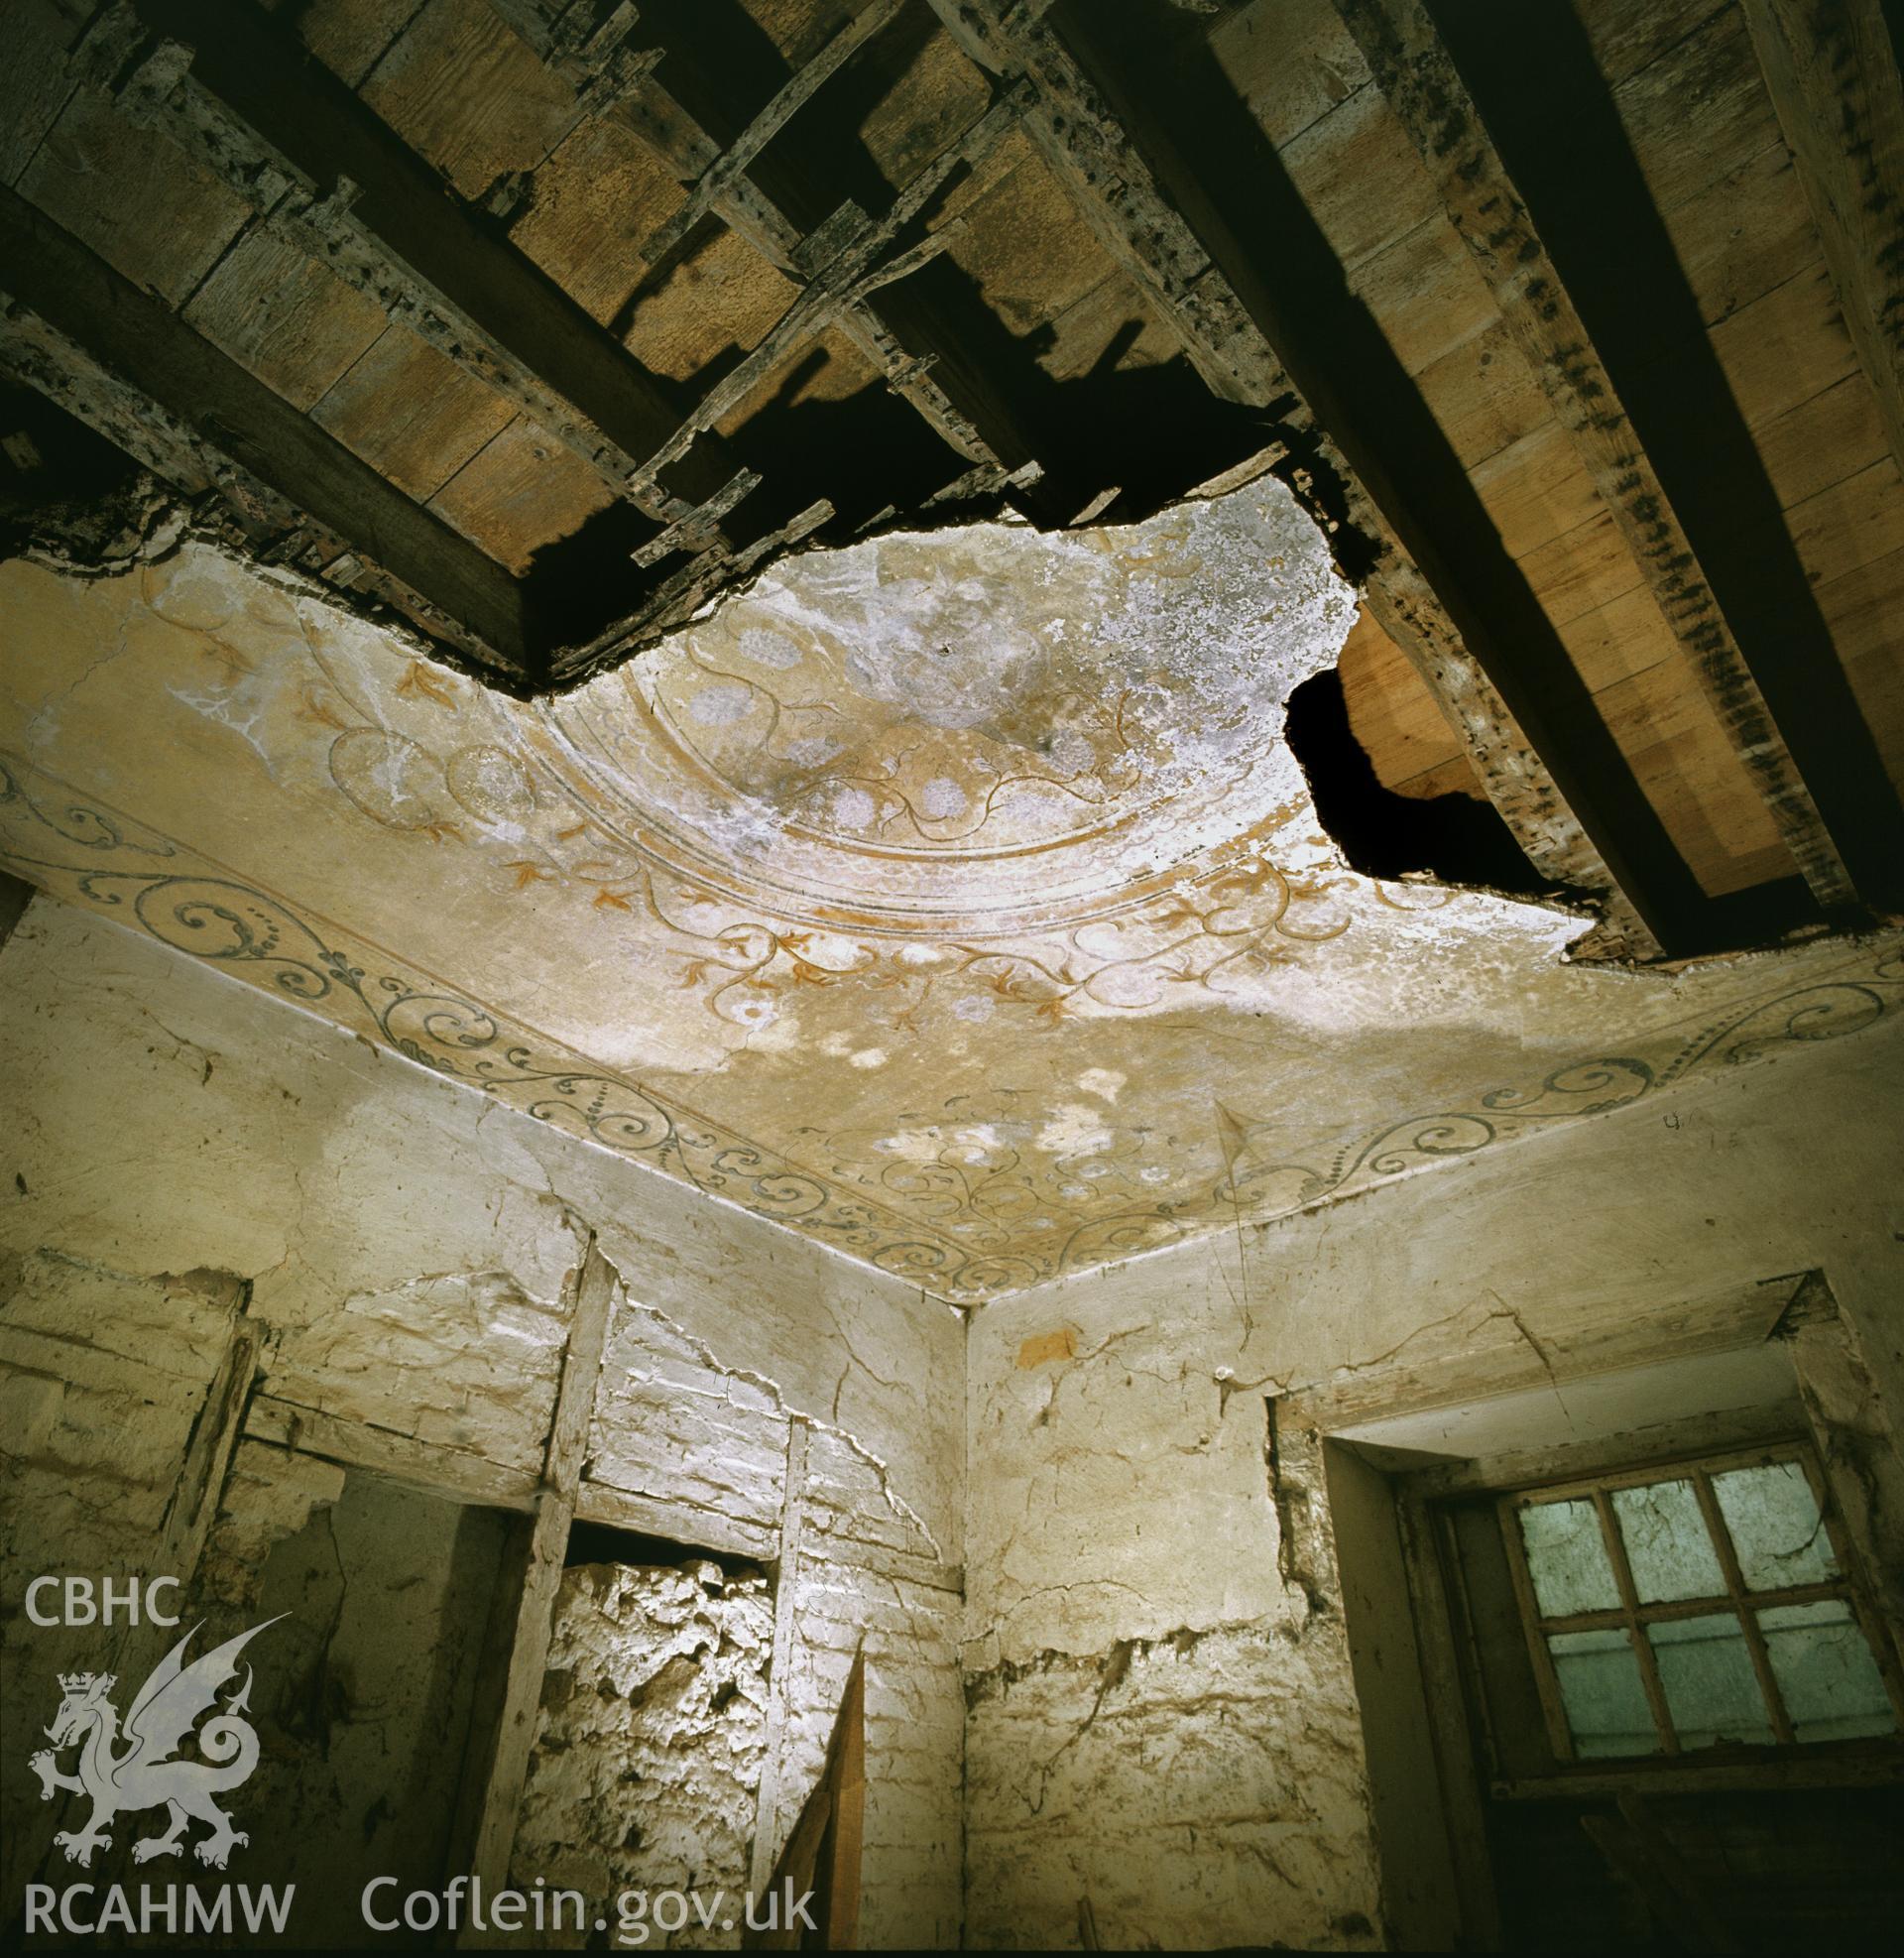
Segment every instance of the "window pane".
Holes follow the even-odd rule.
[[[1643,1603],[1726,1596],[1727,1588],[1691,1481],[1678,1480],[1613,1491],[1610,1500],[1619,1524],[1638,1597]]]
[[[1624,1629],[1547,1635],[1568,1725],[1579,1757],[1587,1759],[1654,1753],[1661,1747],[1630,1639]]]
[[[1745,1583],[1751,1589],[1760,1590],[1826,1581],[1842,1573],[1807,1476],[1798,1462],[1784,1462],[1724,1473],[1713,1478],[1714,1492],[1730,1532]]]
[[[1585,1611],[1616,1608],[1620,1601],[1594,1503],[1585,1499],[1533,1504],[1518,1511],[1520,1529],[1539,1611],[1543,1617],[1562,1617]]]
[[[1847,1604],[1840,1600],[1812,1604],[1771,1608],[1757,1614],[1773,1671],[1799,1741],[1837,1740],[1892,1733],[1896,1726],[1893,1710],[1869,1647]]]
[[[1647,1629],[1669,1710],[1682,1748],[1697,1748],[1725,1741],[1770,1743],[1774,1738],[1739,1621],[1729,1612],[1653,1623]]]

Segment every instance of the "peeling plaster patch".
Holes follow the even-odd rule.
[[[956,1299],[994,1295],[1200,1233],[1231,1229],[1605,1105],[1590,1082],[1606,1063],[1615,1099],[1671,1081],[1734,1022],[1742,1054],[1781,1040],[1778,1000],[1829,984],[1834,1032],[1897,998],[1894,970],[1840,943],[1644,978],[1563,963],[1585,920],[1537,905],[1353,875],[1325,840],[1279,732],[1282,693],[1335,656],[1350,604],[1306,516],[1273,481],[1139,525],[1046,536],[1000,524],[801,554],[632,665],[554,702],[505,700],[414,657],[413,647],[188,540],[166,564],[91,582],[19,561],[0,568],[14,645],[0,744],[35,751],[0,812],[5,849],[47,887],[469,1085],[584,1128],[590,1139]],[[1208,1100],[1214,1077],[1245,1150],[1226,1150]],[[207,739],[211,713],[242,723],[243,741]],[[184,879],[218,887],[217,909],[193,909]],[[951,1128],[978,1119],[999,1139],[972,1145]]]
[[[1057,1360],[1068,1360],[1077,1356],[1076,1329],[1066,1326],[1044,1334],[1027,1337],[1018,1348],[1015,1364],[1019,1369],[1032,1369]]]
[[[1104,1124],[1100,1112],[1080,1103],[1061,1104],[1039,1128],[1034,1136],[1034,1147],[1050,1154],[1067,1157],[1100,1155],[1111,1149],[1117,1140]]]
[[[946,777],[935,777],[925,782],[920,792],[920,806],[923,814],[931,818],[952,819],[964,815],[970,806],[970,799],[958,783]]]
[[[843,828],[858,830],[871,825],[880,811],[873,796],[864,790],[849,787],[839,790],[835,795],[833,805],[834,818]]]
[[[687,711],[699,725],[711,727],[729,725],[743,721],[756,706],[756,695],[745,685],[716,683],[702,688],[690,696]]]

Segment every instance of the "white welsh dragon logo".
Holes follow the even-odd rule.
[[[239,1652],[272,1619],[222,1644],[186,1665],[183,1655],[198,1626],[187,1633],[150,1674],[125,1716],[124,1737],[131,1744],[118,1753],[119,1716],[110,1699],[116,1676],[82,1673],[60,1676],[61,1702],[47,1736],[55,1745],[32,1756],[28,1764],[41,1777],[44,1800],[60,1789],[90,1796],[94,1807],[83,1831],[60,1831],[54,1839],[69,1860],[88,1867],[94,1850],[112,1846],[104,1828],[117,1813],[166,1805],[170,1828],[133,1844],[134,1862],[182,1853],[184,1832],[193,1817],[206,1823],[214,1833],[193,1843],[194,1854],[206,1865],[224,1869],[231,1849],[249,1843],[213,1798],[238,1787],[252,1774],[259,1757],[258,1734],[246,1718],[252,1674],[247,1664],[245,1684],[196,1734],[198,1761],[177,1759],[177,1752],[199,1716],[215,1704],[217,1691],[236,1673]],[[76,1775],[58,1772],[55,1755],[77,1742],[80,1750]]]

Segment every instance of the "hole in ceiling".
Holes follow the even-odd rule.
[[[1387,881],[1422,872],[1445,884],[1480,887],[1516,897],[1543,897],[1554,891],[1521,850],[1494,807],[1458,792],[1417,799],[1384,787],[1353,731],[1340,673],[1330,668],[1298,685],[1286,701],[1285,737],[1308,782],[1319,822],[1357,872]]]
[[[91,515],[107,535],[117,526],[109,505],[139,477],[139,463],[36,390],[0,383],[0,557],[17,555],[38,533],[66,530]]]

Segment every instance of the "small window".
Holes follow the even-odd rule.
[[[1561,1762],[1670,1755],[1728,1745],[1789,1745],[1892,1735],[1899,1727],[1898,1683],[1887,1675],[1814,1458],[1795,1444],[1753,1455],[1701,1461],[1511,1493],[1499,1502],[1499,1520],[1551,1742]]]

